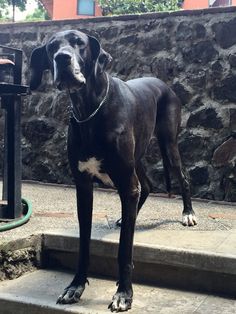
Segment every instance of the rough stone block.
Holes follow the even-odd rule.
[[[152,36],[145,36],[143,42],[143,50],[144,52],[149,54],[159,52],[157,51],[167,50],[167,51],[171,49],[171,44],[170,37],[163,33],[159,34],[154,33]]]
[[[235,68],[236,66],[236,52],[234,52],[234,53],[229,55],[229,62],[232,68]]]
[[[178,70],[177,69],[175,60],[168,58],[159,58],[155,57],[151,65],[151,70],[153,74],[165,82],[166,82],[172,79],[172,81],[174,77]]]
[[[0,42],[2,45],[10,42],[10,37],[11,39],[10,34],[11,33],[0,33]]]
[[[179,149],[185,165],[189,165],[192,166],[193,164],[193,160],[198,162],[203,160],[207,160],[211,157],[211,152],[209,152],[210,140],[210,139],[205,137],[204,134],[200,133],[196,135],[192,134],[187,131],[186,131],[181,134],[181,137],[179,143]]]
[[[205,38],[206,34],[206,29],[203,25],[199,23],[195,23],[191,24],[190,23],[186,21],[182,21],[178,26],[176,32],[176,41],[185,41],[189,40],[200,39]]]
[[[191,92],[188,87],[184,86],[181,82],[177,81],[171,86],[177,95],[180,99],[180,100],[183,105],[188,103],[190,101],[192,94],[191,96]]]
[[[232,108],[228,111],[230,111],[230,127],[231,131],[235,136],[236,138],[236,108],[234,109]]]
[[[236,25],[236,17],[228,22],[220,22],[213,25],[213,27],[212,27],[215,34],[216,41],[220,46],[221,47],[225,49],[229,48],[235,44],[236,44],[236,31],[235,33]]]
[[[232,163],[235,165],[236,163],[236,139],[234,138],[230,138],[217,148],[214,152],[212,160],[214,166],[217,167],[224,167]]]
[[[200,167],[199,168],[198,166],[193,169],[189,171],[189,174],[191,178],[191,181],[195,182],[196,185],[203,185],[209,182],[209,177],[208,168],[206,166]]]
[[[187,76],[188,80],[190,85],[196,88],[197,87],[201,88],[205,88],[206,84],[207,76],[207,72],[208,71],[197,68],[194,69],[189,71],[186,76]]]
[[[216,85],[214,85],[212,90],[213,92],[214,97],[218,100],[222,100],[227,101],[236,102],[236,87],[235,89],[236,76],[235,74],[231,74],[233,75],[230,75],[221,81]]]
[[[190,63],[197,63],[202,64],[204,65],[213,60],[219,55],[218,51],[214,48],[213,43],[209,40],[207,41],[202,41],[195,44],[189,47],[185,47],[182,51],[185,62]]]
[[[44,118],[32,118],[32,119],[28,121],[29,122],[23,124],[23,134],[31,143],[35,145],[39,145],[43,143],[48,140],[51,139],[56,129],[56,127],[55,122],[50,119]]]
[[[223,128],[223,126],[222,119],[220,118],[214,108],[205,108],[198,111],[196,112],[191,115],[187,123],[187,127],[199,127],[199,126],[207,128],[218,129]]]

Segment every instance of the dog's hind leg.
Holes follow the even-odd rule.
[[[138,206],[138,210],[137,215],[145,202],[151,190],[151,182],[147,176],[143,165],[141,161],[138,164],[137,168],[136,166],[136,171],[141,187],[141,192],[139,201]],[[121,217],[120,219],[116,221],[116,225],[120,227],[122,222],[122,221]]]
[[[162,158],[163,165],[164,171],[165,180],[166,184],[166,190],[170,198],[171,194],[171,183],[170,174],[169,167],[170,169],[169,160],[167,154],[165,145],[164,140],[162,143],[162,140],[160,136],[158,142]]]
[[[194,212],[192,208],[191,198],[190,191],[190,185],[187,177],[185,173],[184,172],[181,162],[178,146],[176,142],[171,142],[173,143],[167,143],[166,146],[167,155],[170,162],[171,167],[179,182],[181,188],[183,203],[184,207],[182,217],[182,221],[183,225],[188,226],[193,226],[197,224],[196,217]]]
[[[157,118],[157,136],[163,160],[163,164],[167,183],[167,190],[169,194],[171,187],[170,180],[169,171],[172,170],[177,178],[179,182],[181,188],[181,192],[184,206],[182,218],[183,225],[188,226],[193,226],[197,224],[195,214],[192,208],[191,198],[190,191],[190,185],[187,177],[184,172],[179,151],[177,140],[180,122],[180,108],[178,100],[174,97],[171,97],[172,102],[168,102],[165,108],[161,113],[159,120],[159,122]]]

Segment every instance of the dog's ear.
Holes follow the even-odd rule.
[[[112,60],[112,59],[111,55],[101,48],[100,44],[97,39],[91,36],[89,36],[90,47],[93,61],[94,61],[94,67],[95,75],[103,73],[106,69],[108,65]]]
[[[98,57],[97,64],[98,71],[100,71],[100,73],[104,72],[112,60],[112,59],[111,55],[101,48],[100,51],[100,53]]]
[[[30,68],[31,72],[30,85],[30,89],[33,90],[37,89],[41,83],[43,72],[45,70],[50,68],[49,63],[49,62],[46,50],[46,45],[39,47],[34,49],[31,55],[30,60]]]

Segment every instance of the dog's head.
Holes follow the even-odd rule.
[[[49,69],[52,71],[53,79],[55,84],[58,89],[62,90],[66,88],[80,88],[85,84],[88,77],[93,74],[96,76],[101,74],[112,59],[110,55],[102,49],[99,42],[94,38],[76,30],[70,30],[57,33],[49,39],[46,44],[33,50],[30,61],[31,75],[30,87],[32,91],[38,88],[41,82],[43,73],[44,70]]]

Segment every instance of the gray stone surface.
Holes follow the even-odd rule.
[[[162,196],[157,197],[152,195],[148,199],[138,218],[135,236],[136,249],[134,254],[137,260],[158,261],[165,265],[187,265],[189,269],[208,270],[212,268],[223,275],[235,273],[236,240],[235,242],[236,219],[235,206],[221,202],[217,203],[195,200],[193,204],[198,218],[198,225],[192,228],[182,227],[181,222],[182,200],[175,198],[169,199]],[[12,256],[21,247],[24,252],[27,247],[37,246],[38,238],[30,237],[30,235],[37,233],[49,234],[44,239],[45,247],[57,251],[63,250],[68,253],[76,251],[78,246],[76,239],[78,235],[78,226],[75,207],[75,189],[71,187],[31,183],[23,183],[23,196],[32,202],[33,208],[33,215],[28,223],[16,229],[0,233],[0,251],[9,251],[8,256]],[[72,274],[46,271],[37,271],[12,281],[4,281],[0,283],[0,314],[11,314],[20,313],[41,314],[56,314],[69,312],[76,313],[108,313],[107,307],[115,290],[115,283],[101,279],[91,279],[83,298],[78,305],[60,307],[55,305],[55,300],[72,277]],[[236,313],[234,300],[200,294],[162,288],[155,283],[156,287],[139,285],[135,285],[134,313],[144,313],[144,307],[146,312],[155,313],[205,313]],[[114,191],[95,190],[92,237],[104,242],[104,245],[94,245],[92,241],[92,250],[99,256],[114,255],[114,250],[108,250],[119,240],[119,229],[115,227],[115,221],[120,215],[120,204],[118,194]],[[146,252],[144,257],[140,247],[145,247]],[[213,283],[220,276],[214,274]],[[166,269],[162,276],[169,277]],[[178,275],[180,271],[176,271],[172,274]],[[226,291],[230,287],[226,286]]]
[[[182,101],[182,130],[180,136],[180,149],[183,156],[183,161],[190,173],[193,196],[218,200],[235,201],[235,159],[233,155],[233,163],[220,166],[216,166],[212,160],[213,154],[220,146],[230,138],[234,140],[236,135],[235,112],[236,91],[235,86],[236,74],[235,70],[236,64],[235,58],[236,54],[235,15],[236,9],[232,7],[211,10],[187,11],[171,13],[137,15],[101,18],[85,20],[78,20],[15,24],[0,24],[0,39],[1,43],[23,49],[24,61],[24,82],[28,82],[29,76],[28,64],[31,51],[37,46],[42,44],[48,36],[60,30],[75,28],[95,36],[101,41],[103,48],[113,56],[113,62],[108,72],[125,80],[143,76],[156,76],[172,86]],[[72,183],[67,161],[66,144],[69,99],[67,93],[60,93],[53,88],[50,73],[45,73],[43,83],[39,90],[24,100],[22,121],[23,145],[23,175],[24,179],[30,179],[61,183]],[[163,192],[165,188],[162,165],[156,140],[152,142],[145,160],[148,174],[153,184],[153,192]],[[3,120],[0,113],[0,127],[2,130]],[[0,131],[0,146],[2,147],[2,136]],[[178,192],[175,182],[173,191]],[[2,167],[0,163],[0,172]]]
[[[190,235],[196,233],[196,238],[201,232],[227,232],[236,229],[236,208],[234,204],[214,203],[197,200],[193,202],[193,207],[197,215],[198,223],[194,228],[187,228],[181,225],[183,207],[181,198],[166,198],[166,195],[159,195],[159,197],[152,195],[148,197],[138,217],[136,228],[136,233],[142,235],[144,231],[148,230],[163,231],[171,231],[167,239],[169,238],[173,231],[179,231],[183,232],[183,240],[185,232],[189,232]],[[7,231],[0,234],[0,244],[24,237],[25,238],[38,232],[43,233],[50,231],[63,230],[70,232],[77,232],[78,228],[76,208],[75,188],[61,185],[49,185],[32,182],[30,183],[24,183],[22,189],[22,196],[32,203],[33,213],[28,223],[18,228]],[[115,232],[118,234],[119,230],[115,225],[116,220],[120,217],[121,213],[119,196],[115,190],[94,190],[93,234],[109,234]],[[190,247],[198,247],[191,240],[191,235],[188,238]],[[175,246],[178,242],[178,237],[173,235],[176,239]],[[203,235],[200,242],[205,239]],[[204,246],[208,244],[203,241]],[[2,185],[0,181],[0,191]],[[207,235],[211,238],[211,233]]]
[[[22,314],[28,313],[35,314],[48,314],[71,313],[84,314],[109,313],[107,308],[112,296],[115,292],[115,286],[113,281],[91,278],[90,283],[78,304],[68,305],[56,305],[55,301],[64,288],[65,282],[69,282],[72,278],[71,274],[52,271],[42,270],[24,276],[12,282],[3,282],[0,286],[0,314],[11,314],[15,313]],[[151,286],[147,286],[134,284],[134,293],[135,296],[131,313],[138,314],[148,313],[173,314],[188,314],[192,313],[205,314],[222,314],[220,313],[231,314],[236,313],[236,304],[235,300],[218,297],[210,296],[206,294],[194,293]]]

